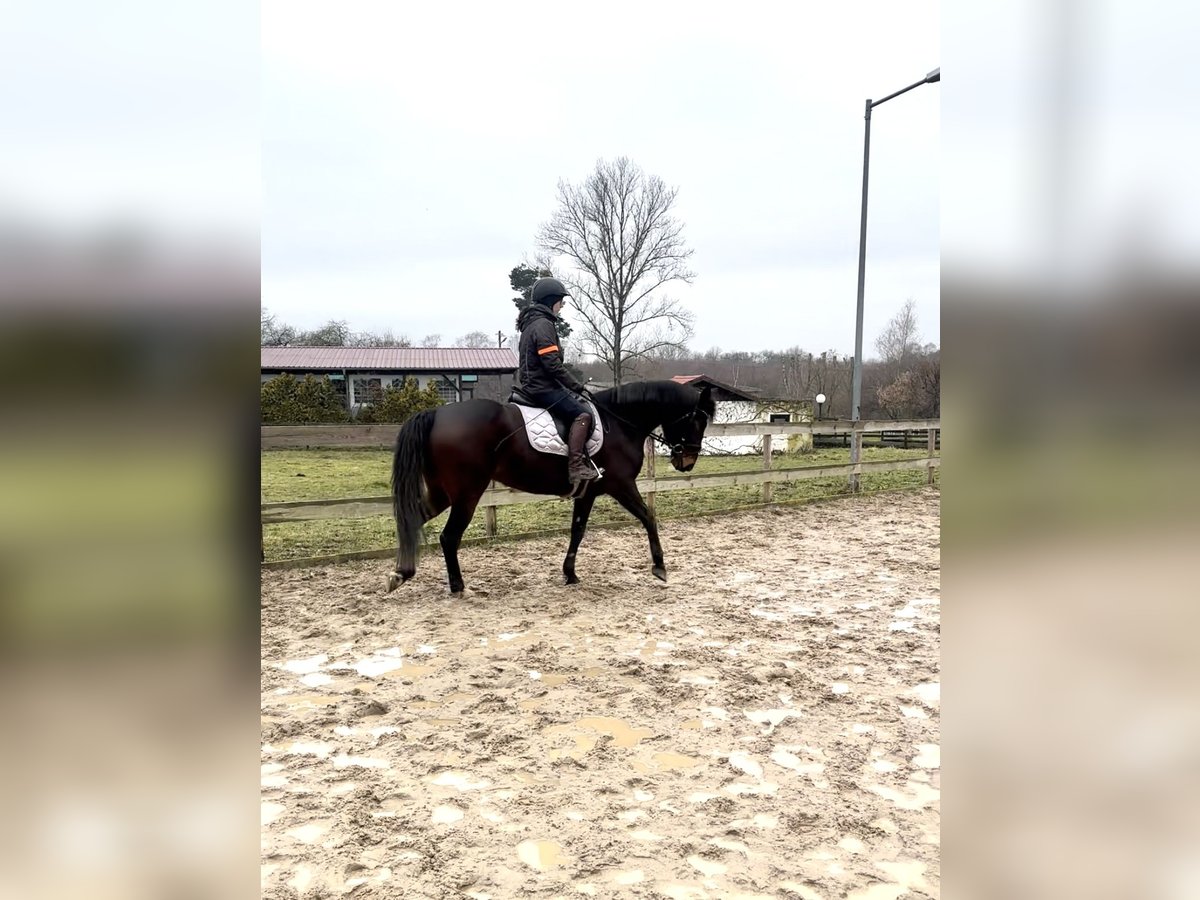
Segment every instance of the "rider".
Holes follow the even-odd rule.
[[[568,474],[573,486],[598,477],[595,469],[586,462],[583,455],[587,438],[593,427],[592,416],[575,395],[588,393],[586,387],[574,379],[564,366],[555,326],[565,298],[569,295],[563,283],[555,278],[545,277],[537,280],[533,286],[531,295],[532,303],[520,313],[516,324],[520,332],[518,377],[521,390],[534,402],[547,408],[552,416],[569,424],[568,441]]]

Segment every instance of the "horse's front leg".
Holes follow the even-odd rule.
[[[576,575],[575,566],[576,554],[586,531],[587,523],[595,501],[595,494],[589,492],[574,502],[570,544],[563,566],[563,571],[566,584],[576,584],[579,580]]]
[[[610,490],[610,494],[643,525],[647,532],[653,565],[652,573],[665,583],[667,575],[655,519],[647,507],[634,482],[627,485],[623,484],[616,490]]]

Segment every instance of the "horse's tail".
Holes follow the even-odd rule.
[[[391,481],[394,515],[396,522],[398,545],[395,575],[389,577],[389,591],[415,574],[423,526],[429,517],[424,478],[430,435],[434,422],[435,410],[426,410],[413,415],[401,428],[396,438]]]

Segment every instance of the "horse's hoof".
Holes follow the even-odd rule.
[[[452,583],[449,588],[451,594],[456,596],[460,595],[464,592],[465,588],[465,583],[460,583],[454,584]]]
[[[652,568],[653,575],[665,583],[667,580],[667,572],[664,566],[656,566]]]
[[[576,575],[572,573],[572,574],[565,576],[565,584],[568,585],[579,584],[579,579]]]
[[[387,586],[386,591],[389,593],[393,592],[402,582],[401,576],[395,572],[391,572],[387,578]]]

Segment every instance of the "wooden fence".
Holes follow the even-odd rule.
[[[940,466],[940,457],[935,456],[941,420],[885,421],[862,421],[829,420],[815,423],[713,423],[706,430],[706,436],[762,436],[762,470],[714,474],[691,474],[657,477],[653,443],[647,438],[645,468],[637,484],[653,513],[658,492],[758,484],[763,486],[763,503],[772,503],[772,484],[812,479],[906,470],[927,470],[927,484],[933,484],[934,469]],[[918,430],[926,435],[927,456],[913,459],[780,469],[773,469],[772,436],[783,434],[837,435],[856,430],[864,434]],[[396,425],[262,426],[262,449],[330,447],[392,447],[397,429]],[[392,497],[384,496],[261,503],[261,524],[338,518],[353,518],[392,514]],[[489,539],[496,536],[498,506],[551,501],[558,498],[520,492],[493,483],[479,501],[485,516],[485,530]]]
[[[399,426],[394,424],[374,424],[370,425],[306,425],[292,426],[262,425],[260,435],[261,449],[381,448],[393,448]],[[940,420],[905,420],[889,421],[863,420],[857,423],[839,419],[827,419],[812,423],[711,423],[706,430],[706,437],[731,436],[759,436],[789,434],[849,436],[856,428],[865,434],[881,434],[895,432],[923,432],[940,429]]]

